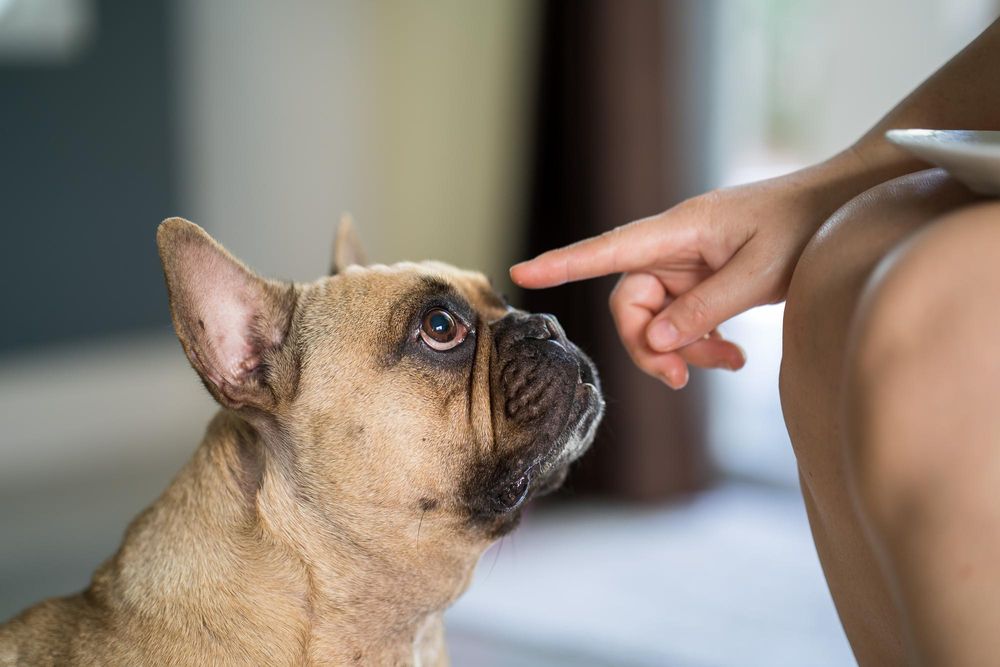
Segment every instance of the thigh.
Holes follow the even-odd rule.
[[[965,207],[935,221],[879,266],[877,279],[869,284],[854,322],[847,355],[845,424],[848,429],[849,467],[857,502],[881,556],[907,626],[909,642],[922,665],[978,665],[995,663],[1000,647],[995,629],[1000,621],[1000,509],[995,496],[1000,483],[1000,417],[996,406],[1000,390],[1000,289],[1000,200]]]
[[[781,387],[782,405],[789,434],[797,457],[804,496],[818,552],[833,598],[855,653],[862,664],[894,664],[902,661],[902,646],[897,612],[857,513],[847,484],[841,407],[848,335],[863,289],[886,256],[934,220],[975,200],[974,196],[939,170],[930,170],[891,181],[866,192],[837,212],[818,232],[804,252],[792,279],[785,310]]]

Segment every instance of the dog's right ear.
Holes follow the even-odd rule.
[[[181,218],[170,218],[161,223],[157,232],[157,241],[165,275],[174,327],[190,362],[214,397],[224,406],[235,409],[247,406],[266,410],[273,407],[278,398],[278,383],[271,370],[285,366],[280,362],[279,354],[287,336],[295,303],[296,293],[293,285],[262,279],[230,254],[200,227]]]
[[[334,275],[341,272],[350,265],[366,265],[366,256],[352,218],[347,212],[341,216],[333,247],[333,258],[328,275]]]

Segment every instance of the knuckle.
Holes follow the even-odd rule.
[[[711,190],[686,200],[681,205],[685,211],[698,216],[703,217],[719,205],[721,196],[719,190]]]
[[[561,278],[562,282],[568,282],[573,279],[572,264],[567,258],[563,257],[559,259],[557,273]]]
[[[708,329],[710,312],[708,304],[704,297],[697,292],[689,292],[678,300],[679,313],[683,326],[688,330],[683,333],[693,334]]]
[[[623,227],[619,226],[605,232],[602,236],[606,236],[608,250],[610,257],[610,266],[613,273],[620,271],[619,252]]]

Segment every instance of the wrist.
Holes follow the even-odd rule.
[[[797,174],[802,188],[816,214],[824,220],[849,201],[872,187],[927,166],[923,163],[881,137],[877,141],[866,138],[824,161],[806,168]]]
[[[878,128],[872,130],[855,143],[843,151],[835,157],[854,170],[857,179],[871,183],[866,187],[871,187],[875,185],[909,173],[928,168],[928,165],[909,152],[888,141],[885,137],[885,130]]]

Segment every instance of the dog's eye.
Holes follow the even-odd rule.
[[[426,312],[422,320],[420,334],[424,342],[434,350],[445,351],[456,347],[464,341],[468,331],[467,327],[448,311],[440,308],[434,308]]]

